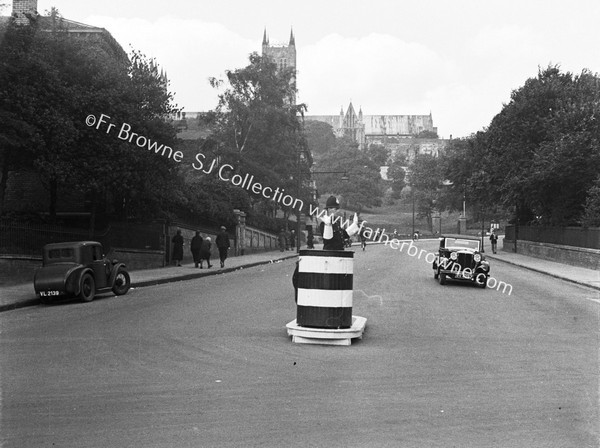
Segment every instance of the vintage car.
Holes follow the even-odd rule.
[[[433,263],[434,278],[439,280],[440,285],[444,285],[448,279],[470,282],[482,288],[486,287],[488,276],[489,278],[490,267],[480,249],[481,242],[480,238],[466,235],[445,235],[440,238],[439,253]]]
[[[43,266],[36,271],[34,278],[34,289],[42,301],[46,302],[59,297],[75,297],[85,302],[92,301],[97,293],[112,291],[116,295],[122,295],[127,293],[130,287],[130,276],[124,264],[114,260],[110,260],[105,257],[101,243],[93,241],[79,241],[48,244],[43,247]]]

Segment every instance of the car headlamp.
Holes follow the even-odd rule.
[[[456,252],[452,252],[450,255],[450,258],[453,260],[457,260],[458,256]]]
[[[475,254],[474,257],[475,262],[479,263],[481,260],[482,259],[480,254]]]

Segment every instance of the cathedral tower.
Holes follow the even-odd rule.
[[[13,0],[12,14],[16,19],[16,23],[20,25],[24,25],[29,23],[29,19],[28,16],[33,16],[37,15],[37,0]]]
[[[268,38],[266,28],[265,28],[263,36],[262,47],[262,56],[270,58],[277,66],[279,70],[286,69],[293,69],[293,74],[292,81],[294,84],[294,89],[295,91],[296,73],[296,55],[295,38],[292,29],[291,31],[288,45],[271,45]],[[292,99],[292,104],[296,103],[295,93]]]

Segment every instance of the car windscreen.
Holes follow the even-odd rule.
[[[472,240],[453,238],[446,238],[445,243],[445,249],[464,249],[479,250],[479,246],[480,242],[476,240]]]

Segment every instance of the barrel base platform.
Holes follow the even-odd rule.
[[[286,326],[288,335],[292,337],[292,342],[296,343],[330,345],[338,345],[347,346],[351,345],[351,340],[356,338],[361,339],[365,328],[367,319],[359,316],[352,316],[352,324],[351,328],[335,329],[304,327],[297,325],[296,319],[290,322]]]

